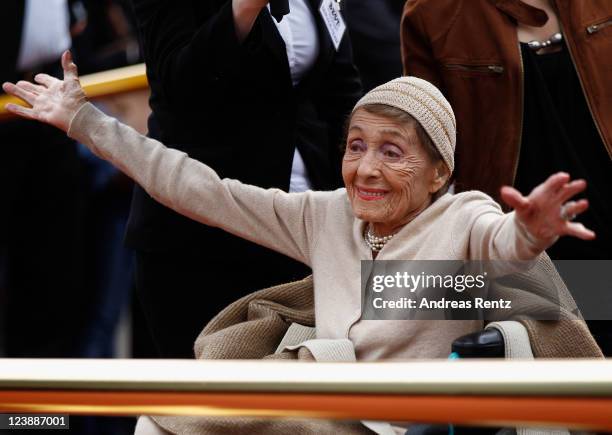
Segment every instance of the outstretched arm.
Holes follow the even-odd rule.
[[[309,192],[298,194],[289,194],[276,189],[265,189],[243,184],[235,180],[221,180],[213,170],[204,164],[189,158],[185,153],[167,148],[157,141],[141,135],[131,128],[104,114],[88,103],[79,83],[76,67],[67,51],[63,56],[64,81],[40,74],[35,79],[37,84],[22,82],[15,84],[5,83],[3,87],[5,91],[26,101],[31,107],[7,105],[9,111],[23,117],[48,123],[68,132],[70,136],[88,146],[94,153],[115,165],[138,183],[152,196],[160,202],[193,219],[212,226],[217,226],[244,238],[278,251],[310,265],[310,246],[314,243],[315,209],[328,194]]]
[[[586,188],[586,182],[582,180],[571,181],[567,173],[558,173],[551,176],[543,183],[537,187],[526,197],[515,189],[507,186],[502,189],[501,195],[503,200],[515,210],[504,215],[499,207],[480,207],[470,227],[470,257],[476,259],[522,260],[527,261],[535,259],[538,255],[555,243],[560,236],[571,236],[586,240],[594,239],[595,233],[580,223],[570,221],[588,208],[588,200],[570,201],[572,197]]]

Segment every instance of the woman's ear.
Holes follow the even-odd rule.
[[[433,172],[432,181],[430,187],[430,193],[435,193],[443,187],[447,181],[449,177],[449,173],[448,169],[442,159],[435,164],[433,168]]]

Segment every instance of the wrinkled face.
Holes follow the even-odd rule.
[[[372,224],[377,235],[392,234],[430,205],[432,194],[440,188],[437,166],[432,162],[419,140],[414,126],[403,124],[383,116],[372,114],[360,107],[353,115],[350,122],[342,168],[343,179],[355,216]]]

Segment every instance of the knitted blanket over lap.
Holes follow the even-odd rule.
[[[279,359],[313,363],[314,359],[307,349],[301,347],[298,351],[275,354],[276,349],[292,323],[298,323],[305,326],[314,326],[314,306],[312,277],[308,277],[303,280],[269,288],[248,295],[230,305],[217,315],[204,329],[196,340],[194,348],[197,359]],[[156,416],[152,419],[167,431],[179,435],[237,434],[241,433],[264,434],[315,434],[338,433],[351,435],[370,434],[373,433],[359,422],[354,422],[308,419],[263,419],[240,417],[229,418],[221,417],[168,417]]]

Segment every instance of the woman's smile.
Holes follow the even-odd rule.
[[[355,190],[359,198],[366,201],[374,201],[381,200],[385,197],[388,192],[388,190],[372,188],[368,188],[359,186],[355,186]]]

